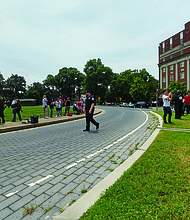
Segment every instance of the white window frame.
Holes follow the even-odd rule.
[[[174,76],[172,75],[170,75],[170,81],[174,81]]]
[[[173,65],[170,65],[170,71],[174,70],[173,69]]]
[[[184,66],[184,61],[180,62],[180,68],[183,68]]]
[[[167,82],[166,81],[166,77],[163,77],[163,83]]]
[[[164,66],[162,69],[163,74],[164,73],[166,72],[166,68]]]

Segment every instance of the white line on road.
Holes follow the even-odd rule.
[[[53,175],[49,175],[33,183],[27,185],[30,187],[34,186],[34,185],[38,184],[43,181],[44,181],[49,178],[52,177],[53,177]]]
[[[146,115],[146,120],[138,127],[131,132],[126,135],[123,137],[119,139],[111,144],[110,144],[102,149],[94,153],[89,155],[82,159],[81,159],[78,161],[64,168],[68,169],[67,170],[75,166],[79,163],[86,160],[87,159],[88,159],[108,149],[118,143],[125,139],[132,134],[138,130],[148,121],[148,117],[147,112],[146,114],[143,110],[142,112]]]
[[[19,192],[20,191],[17,191],[15,192],[10,193],[4,196],[9,197]]]
[[[33,183],[27,185],[30,187],[31,187],[42,182],[43,181],[44,181],[49,178],[52,177],[53,177],[53,175],[49,175]],[[8,197],[12,196],[20,191],[15,191],[17,192],[12,192],[4,196]]]

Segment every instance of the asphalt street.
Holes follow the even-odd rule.
[[[83,132],[85,125],[85,119],[65,123],[25,130],[1,134],[0,139],[0,219],[49,219],[58,214],[69,205],[74,202],[109,174],[125,160],[146,141],[158,123],[157,118],[146,111],[142,111],[138,109],[132,109],[108,106],[110,107],[100,107],[107,112],[94,118],[100,123],[100,129],[96,130],[95,126],[91,125],[91,132]],[[33,213],[27,214],[28,210],[32,207]]]

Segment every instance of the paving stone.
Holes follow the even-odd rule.
[[[46,210],[55,206],[55,204],[62,200],[64,196],[62,195],[64,194],[58,193],[54,194],[56,195],[51,196],[51,198],[50,198],[43,203],[40,207],[44,210]]]
[[[3,219],[12,214],[14,212],[8,208],[4,208],[6,209],[0,210],[0,218]]]
[[[72,193],[68,195],[67,195],[56,204],[56,206],[60,208],[60,209],[64,209],[66,207],[70,205],[68,204],[75,202],[79,197],[79,196],[73,193]]]
[[[80,175],[75,179],[72,181],[74,182],[78,184],[79,184],[86,179],[89,175],[85,174],[82,174]]]
[[[40,217],[44,216],[44,211],[41,207],[37,207],[32,214],[25,215],[22,219],[25,220],[31,220],[40,219]]]
[[[19,200],[21,198],[17,195],[12,195],[14,196],[9,197],[5,200],[3,200],[0,204],[0,208],[3,209],[9,206]]]
[[[24,209],[22,208],[21,207],[18,211],[14,212],[12,212],[14,213],[6,217],[6,220],[15,220],[20,219],[18,220],[22,219],[23,215],[23,213]]]
[[[91,184],[85,181],[86,182],[83,182],[76,187],[73,191],[73,193],[80,195],[82,194],[80,193],[84,194],[85,193],[81,191],[83,190],[87,190],[88,192],[88,188],[89,188]]]
[[[63,188],[65,187],[65,185],[61,183],[59,183],[57,184],[49,189],[49,191],[48,189],[45,193],[51,196],[58,192],[59,191]]]
[[[40,187],[37,183],[36,185],[35,185],[32,187],[28,187],[28,186],[23,189],[24,190],[18,190],[20,191],[16,194],[19,195],[21,197],[23,197],[29,194],[32,194],[32,192]]]
[[[53,187],[53,185],[48,183],[45,183],[45,184],[32,192],[33,195],[38,196],[43,193],[45,192],[52,187]]]
[[[18,209],[22,207],[33,199],[34,199],[34,196],[30,194],[31,195],[28,195],[19,200],[18,201],[13,203],[13,204],[9,206],[13,211],[17,211]]]
[[[78,177],[76,176],[78,175],[72,174],[71,175],[67,177],[65,176],[67,178],[63,178],[63,180],[61,182],[66,185],[71,182]]]
[[[69,191],[70,192],[72,190],[74,190],[77,186],[78,184],[72,182],[70,183],[64,187],[64,188],[60,190],[60,193],[64,195],[67,195]]]

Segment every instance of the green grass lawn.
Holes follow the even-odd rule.
[[[21,115],[22,119],[30,119],[30,116],[33,115],[37,115],[40,117],[38,118],[43,118],[43,110],[42,106],[23,106],[22,108],[23,112],[21,112]],[[11,112],[13,112],[12,108],[10,108],[6,107],[4,113],[5,117],[5,121],[12,121],[13,117],[13,113]],[[54,118],[56,114],[56,108],[54,108],[53,114]],[[71,106],[70,111],[71,112],[73,112],[73,108]],[[64,115],[65,109],[64,107],[62,111],[63,113]],[[17,115],[16,121],[17,120],[19,120]],[[49,109],[49,115],[50,113],[50,107]]]
[[[169,219],[173,220],[184,219],[190,219],[190,137],[190,133],[188,132],[161,130],[154,141],[148,149],[137,162],[135,162],[131,168],[123,174],[121,178],[103,194],[99,200],[79,219],[82,220],[87,220],[98,219],[102,220],[115,219],[129,220],[138,219]],[[182,120],[175,120],[173,115],[172,121],[175,123],[168,125],[164,125],[164,127],[185,128],[190,128],[189,123],[190,117],[184,116]],[[156,112],[162,116],[164,112]]]

